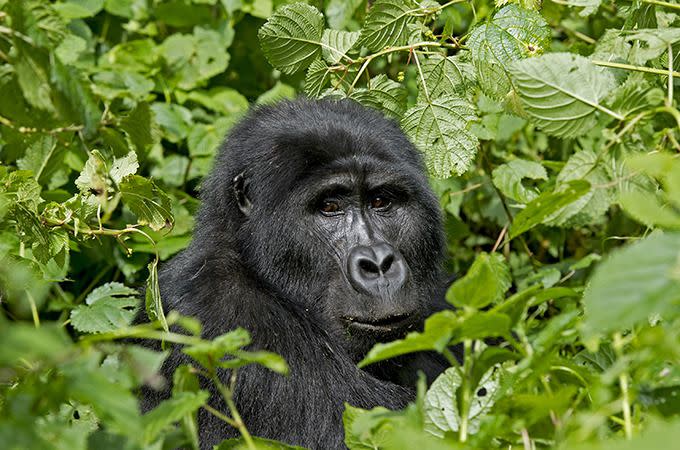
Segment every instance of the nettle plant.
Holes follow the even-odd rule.
[[[256,363],[283,374],[289,370],[282,359],[270,353],[242,351],[250,338],[240,329],[209,342],[200,338],[200,323],[161,310],[156,266],[189,244],[196,182],[206,173],[220,139],[253,99],[260,103],[294,95],[298,86],[310,98],[351,98],[396,119],[422,151],[445,214],[452,272],[466,274],[453,283],[445,296],[453,308],[428,318],[423,331],[372,349],[360,366],[415,351],[440,351],[452,365],[429,389],[421,382],[416,402],[403,411],[345,409],[346,443],[350,449],[550,448],[665,448],[680,436],[680,345],[680,113],[677,108],[680,72],[680,3],[648,0],[621,2],[593,0],[533,1],[328,1],[323,12],[306,3],[192,1],[0,1],[0,406],[0,438],[3,448],[199,448],[195,412],[203,407],[240,431],[243,439],[224,442],[219,448],[291,448],[251,436],[231,400],[232,386],[221,384],[215,371]],[[134,392],[142,383],[154,384],[165,354],[130,344],[129,338],[147,338],[182,345],[195,362],[175,371],[173,397],[141,416]],[[145,306],[152,324],[130,326],[137,309],[137,291],[121,283],[146,285]],[[200,380],[216,383],[229,411],[211,410]],[[252,37],[257,33],[262,52],[276,71],[271,75]]]

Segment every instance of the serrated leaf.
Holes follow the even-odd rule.
[[[209,392],[205,391],[198,391],[196,392],[182,392],[176,393],[170,398],[161,402],[157,407],[142,416],[142,424],[144,429],[143,436],[144,442],[148,444],[154,441],[163,430],[167,426],[179,421],[185,416],[194,412],[203,405],[204,405],[210,396]]]
[[[400,119],[406,110],[407,94],[406,88],[401,84],[391,80],[384,74],[381,74],[376,77],[371,79],[367,89],[362,88],[353,90],[349,97],[366,106],[380,110],[386,115],[395,119]]]
[[[554,53],[513,63],[509,68],[516,89],[521,99],[524,110],[535,124],[549,134],[560,137],[575,137],[588,132],[595,124],[595,114],[597,110],[604,112],[617,119],[622,120],[622,116],[604,107],[600,102],[615,85],[614,77],[605,69],[599,68],[583,57],[567,53]]]
[[[430,98],[436,98],[442,95],[451,94],[464,94],[474,76],[473,67],[467,62],[462,62],[459,56],[444,57],[443,55],[435,54],[423,59],[421,64],[421,68],[425,82]],[[424,94],[422,86],[422,80],[418,76],[418,81],[421,90],[420,95]]]
[[[599,7],[603,0],[565,0],[565,4],[572,7],[581,7],[584,9],[580,11],[579,15],[585,17],[593,14],[597,11]]]
[[[154,116],[148,103],[142,101],[128,114],[120,119],[120,128],[125,131],[137,152],[144,154],[150,145],[157,141],[159,133],[158,125],[155,120]]]
[[[620,198],[621,207],[634,219],[639,222],[651,227],[658,227],[672,229],[680,229],[680,214],[673,209],[672,205],[668,204],[662,197],[655,193],[640,191],[631,191],[621,193]]]
[[[39,183],[43,185],[47,184],[55,173],[63,169],[61,166],[66,151],[66,147],[52,135],[40,135],[26,150],[25,154],[21,159],[17,160],[17,165],[19,169],[32,171],[35,178]]]
[[[75,181],[76,185],[83,194],[92,194],[98,196],[106,196],[109,188],[107,162],[101,153],[96,150],[92,150],[85,165],[79,176]]]
[[[502,256],[496,253],[489,254],[482,252],[477,257],[464,277],[453,283],[446,293],[446,300],[453,305],[462,308],[468,308],[481,309],[493,302],[501,300],[511,285],[511,280],[509,270]]]
[[[139,223],[147,225],[157,231],[165,227],[171,227],[174,221],[171,206],[170,199],[153,181],[137,175],[128,175],[122,181],[119,186],[123,202],[137,217]]]
[[[114,297],[109,297],[88,305],[80,305],[71,311],[70,320],[73,327],[77,330],[84,333],[97,333],[113,331],[130,325],[136,314],[137,307],[139,303],[138,299],[131,297],[122,298]]]
[[[476,68],[479,82],[484,92],[491,97],[498,99],[504,99],[512,87],[507,71],[508,65],[515,61],[540,54],[550,41],[551,32],[546,22],[538,12],[522,8],[518,5],[512,4],[503,7],[488,21],[473,29],[466,44],[470,48],[472,60]]]
[[[110,170],[109,171],[109,176],[116,184],[120,184],[124,178],[130,175],[135,174],[139,167],[136,153],[131,151],[126,156],[119,158],[115,158]]]
[[[432,175],[441,178],[447,178],[453,173],[462,174],[469,169],[477,150],[478,140],[467,128],[468,123],[477,119],[474,109],[466,100],[448,95],[444,95],[432,101],[419,103],[407,111],[402,120],[402,126],[404,130],[424,153],[427,166]]]
[[[121,283],[117,282],[110,282],[98,287],[88,294],[85,300],[87,305],[91,305],[101,300],[107,301],[113,299],[120,299],[134,297],[135,299],[139,291],[128,287]]]
[[[594,151],[584,149],[573,154],[558,175],[556,181],[558,187],[566,185],[569,181],[580,180],[586,180],[591,184],[592,188],[578,200],[562,208],[544,220],[544,224],[563,227],[590,224],[600,222],[614,200],[611,190],[600,186],[606,186],[611,180],[603,166],[601,159]]]
[[[526,187],[522,184],[522,180],[526,178],[536,180],[547,180],[547,173],[544,167],[539,163],[520,159],[516,159],[500,166],[493,170],[492,179],[495,186],[506,196],[520,203],[528,203],[539,195],[537,190]]]
[[[312,98],[316,98],[320,97],[321,93],[331,80],[331,73],[327,64],[322,59],[318,59],[313,61],[307,70],[305,79],[304,90],[307,95]]]
[[[354,45],[358,39],[360,33],[340,30],[326,29],[323,33],[321,42],[322,44],[322,54],[324,59],[330,64],[335,64],[339,62],[345,57],[347,53]]]
[[[321,50],[321,43],[324,22],[323,15],[315,8],[302,2],[283,6],[259,29],[258,36],[263,52],[271,65],[285,73],[291,74],[305,68],[317,58]]]
[[[577,200],[590,191],[590,183],[584,180],[570,181],[566,188],[560,191],[555,191],[545,192],[530,202],[520,213],[515,216],[509,235],[511,239],[527,231],[542,222],[549,216],[564,207]]]
[[[676,310],[680,300],[680,234],[674,233],[663,234],[659,233],[612,252],[603,262],[598,265],[585,291],[583,300],[585,310],[584,335],[602,334],[617,330],[622,331],[638,323],[647,321],[651,314],[663,315],[672,310]]]
[[[237,328],[212,340],[189,346],[182,349],[183,352],[193,358],[205,367],[212,367],[226,355],[233,355],[240,349],[251,342],[250,336],[248,332],[241,328]]]
[[[405,45],[408,35],[408,30],[407,25],[416,22],[416,17],[412,14],[419,10],[416,4],[410,0],[395,2],[391,0],[379,0],[374,2],[364,22],[357,45],[365,47],[372,51],[382,50],[386,45]]]

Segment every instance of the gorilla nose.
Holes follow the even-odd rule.
[[[379,243],[371,246],[357,246],[351,250],[348,259],[348,269],[349,281],[356,290],[373,295],[390,294],[402,287],[406,278],[407,270],[403,258],[400,253],[387,243]]]

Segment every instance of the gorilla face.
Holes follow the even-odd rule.
[[[323,102],[297,102],[275,109],[275,118],[266,109],[257,111],[247,123],[256,123],[266,139],[255,143],[248,139],[248,130],[236,129],[228,140],[253,150],[236,155],[223,150],[231,159],[217,162],[234,168],[232,182],[221,191],[235,200],[240,220],[232,224],[241,261],[260,282],[316,318],[323,328],[340,340],[355,358],[360,358],[376,342],[395,339],[420,326],[427,315],[438,284],[443,250],[443,239],[437,199],[429,189],[419,155],[395,124],[352,102]],[[288,121],[298,128],[286,127]],[[209,183],[226,182],[212,179]]]

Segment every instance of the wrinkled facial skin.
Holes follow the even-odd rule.
[[[268,267],[261,266],[255,269],[271,285],[283,289],[289,300],[318,315],[327,330],[333,330],[357,360],[377,342],[393,340],[421,327],[423,319],[430,313],[429,303],[435,296],[440,259],[439,212],[430,192],[423,190],[422,180],[395,164],[370,157],[353,155],[318,167],[294,185],[285,198],[269,199],[251,199],[251,223],[268,223],[268,227],[250,231],[251,239],[242,256],[255,264],[264,260],[272,264]],[[282,240],[289,241],[286,247],[281,246]]]

